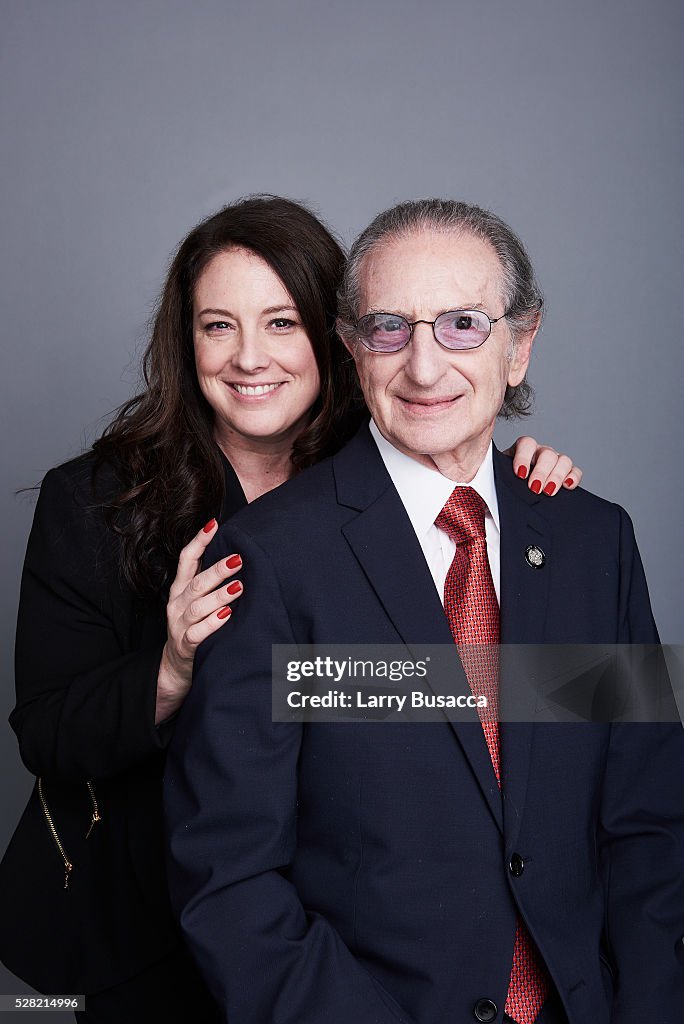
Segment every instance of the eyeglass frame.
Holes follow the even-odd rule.
[[[355,324],[354,329],[365,348],[375,354],[394,354],[405,349],[412,340],[413,328],[420,323],[431,326],[434,339],[445,351],[458,352],[474,351],[481,347],[491,335],[492,328],[495,324],[504,319],[510,314],[511,309],[506,310],[499,318],[491,318],[484,310],[473,308],[458,308],[442,311],[433,322],[420,319],[413,322],[401,314],[382,311],[370,312],[359,318]],[[450,348],[438,340],[435,331],[435,325],[440,318],[450,313],[479,313],[486,317],[490,324],[489,331],[482,341],[477,345],[466,348]],[[404,320],[409,328],[409,336],[407,340],[400,348],[383,350],[370,348],[366,343],[358,329],[359,324],[368,316],[393,316]]]

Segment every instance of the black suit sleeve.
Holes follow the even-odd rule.
[[[307,912],[287,874],[297,843],[297,765],[303,725],[271,721],[271,644],[296,644],[281,589],[269,558],[251,538],[232,527],[215,537],[206,559],[213,561],[222,551],[241,551],[244,562],[244,593],[228,627],[213,634],[201,646],[196,657],[194,684],[181,710],[166,765],[165,806],[170,835],[168,878],[172,899],[192,952],[213,994],[232,1024],[350,1024],[410,1024],[398,1005],[355,958],[331,923],[317,912]]]
[[[9,720],[19,739],[22,760],[31,772],[75,781],[113,777],[166,744],[169,735],[154,726],[156,684],[163,644],[158,638],[130,650],[134,596],[119,579],[118,540],[106,524],[101,510],[94,509],[88,463],[75,470],[73,464],[50,471],[43,481],[29,540],[22,580],[16,646],[17,705]]]
[[[680,724],[656,723],[619,723],[612,726],[603,787],[600,840],[607,897],[606,935],[615,972],[612,1024],[641,1024],[644,1020],[679,1021],[684,1003],[684,964],[681,953],[684,938],[684,731]],[[620,643],[658,645],[658,635],[652,616],[645,577],[629,516],[621,509],[621,550]]]
[[[617,506],[620,517],[620,560],[621,564],[619,606],[619,643],[646,644],[659,644],[659,637],[651,608],[646,579],[641,558],[636,542],[632,520],[623,508]]]

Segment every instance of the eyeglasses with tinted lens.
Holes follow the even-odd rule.
[[[368,314],[360,318],[355,327],[357,333],[364,346],[374,352],[389,353],[399,351],[407,345],[411,338],[415,324],[424,323],[432,326],[435,339],[444,348],[451,351],[463,351],[480,347],[489,337],[493,325],[506,317],[507,313],[496,319],[491,318],[481,310],[459,309],[442,313],[433,321],[418,320],[411,322],[401,315],[381,312]]]

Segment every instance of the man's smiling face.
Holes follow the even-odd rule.
[[[445,475],[458,480],[470,480],[483,460],[507,386],[520,384],[528,365],[534,330],[519,338],[514,348],[508,321],[501,320],[481,347],[467,351],[448,351],[437,343],[430,325],[417,323],[407,346],[394,354],[369,352],[357,339],[349,343],[369,410],[382,434],[398,449],[428,465],[436,465]],[[468,233],[442,232],[426,229],[381,242],[365,259],[360,275],[361,291],[359,318],[369,312],[398,313],[410,320],[434,321],[443,311],[480,308],[494,320],[506,312],[502,270],[492,245]]]

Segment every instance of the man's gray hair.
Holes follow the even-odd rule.
[[[520,240],[508,225],[493,213],[475,205],[453,200],[435,199],[420,199],[401,203],[379,214],[355,241],[350,250],[343,279],[338,292],[338,331],[347,342],[356,339],[355,325],[360,313],[361,272],[364,261],[376,247],[398,237],[407,236],[423,230],[434,230],[442,232],[468,233],[489,243],[498,257],[502,270],[503,294],[513,347],[522,333],[533,328],[541,319],[544,302],[530,259]],[[528,414],[532,403],[533,390],[525,378],[517,387],[508,386],[499,415],[506,419]]]

